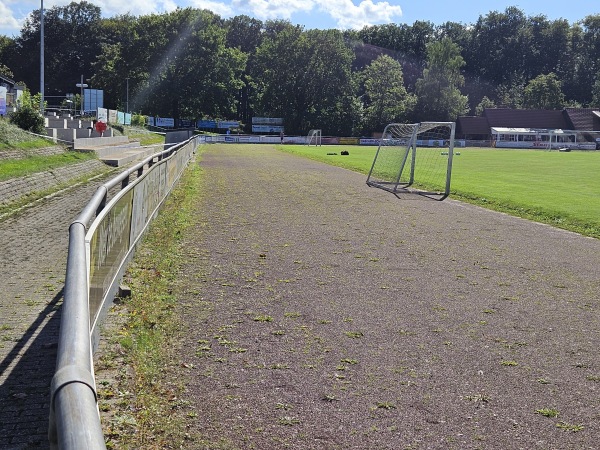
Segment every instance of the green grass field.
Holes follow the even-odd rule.
[[[536,150],[528,150],[457,148],[461,155],[456,155],[453,161],[451,197],[507,213],[581,233],[600,239],[600,152],[552,152]],[[368,174],[376,151],[376,147],[340,146],[309,147],[303,146],[277,146],[283,151]],[[348,150],[350,154],[346,156],[339,155],[342,150]]]

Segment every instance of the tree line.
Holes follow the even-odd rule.
[[[547,109],[600,106],[600,14],[590,15],[573,24],[563,19],[549,20],[543,15],[527,16],[517,6],[480,16],[474,24],[448,22],[438,26],[428,21],[370,26],[357,30],[308,30],[284,20],[262,21],[243,15],[225,19],[210,11],[190,8],[137,17],[129,15],[101,18],[101,8],[84,1],[45,10],[45,96],[74,92],[82,74],[90,87],[104,90],[104,102],[107,107],[125,109],[127,100],[131,112],[177,118],[225,118],[250,123],[253,115],[284,118],[287,133],[302,134],[312,127],[331,135],[367,135],[393,121],[454,120],[461,114],[478,114],[487,107]],[[25,83],[35,93],[39,81],[40,10],[32,12],[17,38],[0,36],[0,73]]]

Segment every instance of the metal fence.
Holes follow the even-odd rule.
[[[203,137],[194,137],[147,158],[100,187],[80,214],[69,226],[69,245],[56,370],[51,386],[51,398],[49,436],[51,448],[69,450],[106,449],[98,411],[93,362],[93,351],[99,341],[99,327],[115,295],[127,263],[133,255],[136,245],[183,172],[199,144],[203,142]],[[113,198],[109,199],[109,191],[121,188]]]

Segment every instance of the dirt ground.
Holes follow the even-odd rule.
[[[600,241],[454,201],[435,202],[412,196],[401,198],[366,186],[364,175],[285,154],[267,147],[210,145],[201,157],[203,192],[198,204],[199,224],[187,238],[186,263],[178,284],[181,313],[190,330],[182,356],[188,372],[187,394],[197,410],[196,429],[207,441],[192,443],[189,448],[285,449],[594,449],[600,437],[600,309],[599,294]]]

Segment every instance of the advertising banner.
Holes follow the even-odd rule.
[[[98,225],[90,240],[89,246],[90,256],[90,317],[92,324],[100,308],[104,294],[112,282],[117,273],[124,258],[129,250],[130,242],[130,234],[133,192],[129,191],[118,200]]]
[[[252,124],[255,125],[283,125],[283,118],[258,117],[252,117]]]
[[[279,133],[284,131],[284,127],[281,125],[252,125],[252,132],[257,133]]]
[[[156,120],[156,126],[173,128],[175,125],[174,119],[172,118],[165,118],[157,117]]]
[[[140,235],[146,226],[159,203],[161,199],[160,193],[161,181],[161,175],[160,170],[153,170],[146,175],[142,182],[138,183],[135,187],[133,198],[133,209],[131,229],[131,241],[134,242]]]
[[[214,120],[210,120],[205,119],[201,120],[197,120],[197,128],[200,128],[213,129],[217,128],[217,122]]]
[[[99,122],[108,123],[108,110],[104,108],[100,108],[100,106],[97,111],[97,119]]]
[[[7,95],[7,91],[6,87],[1,87],[0,85],[0,116],[2,116],[6,115],[6,103],[7,103],[6,99]]]
[[[239,126],[239,121],[218,121],[217,124],[217,128],[221,129],[234,128],[238,128]]]
[[[366,145],[375,146],[379,146],[380,142],[380,140],[379,139],[371,138],[361,138],[360,141],[360,145]]]

